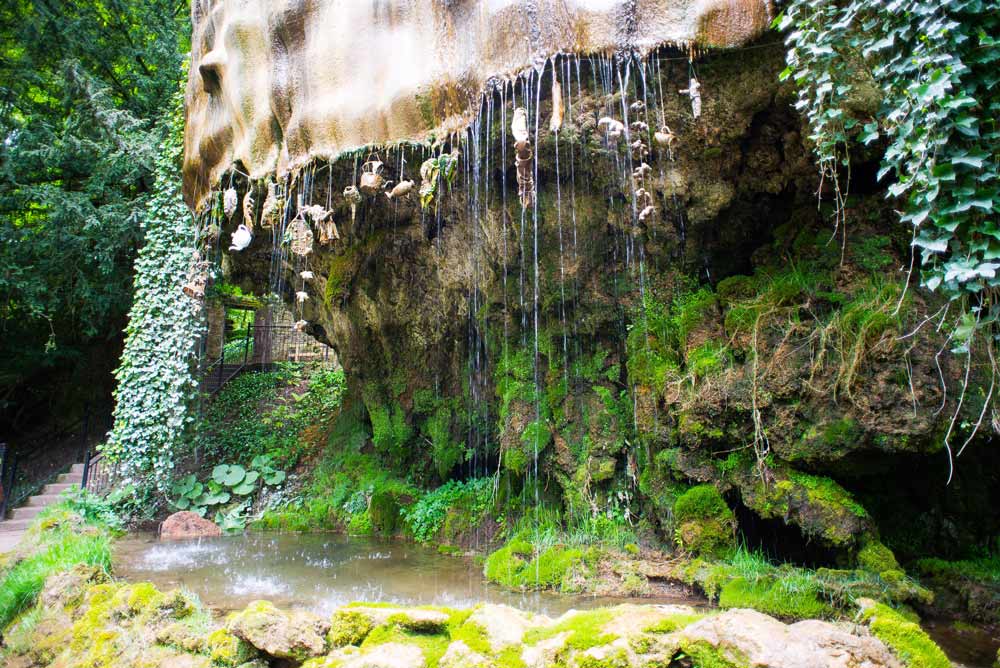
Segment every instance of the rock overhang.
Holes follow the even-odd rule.
[[[317,159],[329,159],[366,145],[425,140],[461,129],[471,121],[489,81],[515,75],[557,53],[605,54],[624,50],[642,55],[664,45],[705,48],[736,47],[758,37],[768,26],[772,12],[770,0],[344,0],[195,0],[192,4],[192,52],[186,96],[184,187],[187,203],[197,210],[223,174],[238,163],[253,179],[286,175]]]

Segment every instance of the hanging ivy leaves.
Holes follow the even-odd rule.
[[[114,426],[103,449],[111,461],[117,462],[125,479],[136,484],[152,484],[166,493],[172,476],[175,454],[185,440],[194,417],[191,408],[197,388],[195,373],[197,344],[204,330],[204,320],[199,307],[181,292],[195,243],[195,222],[181,196],[179,166],[182,149],[183,115],[183,95],[179,91],[173,100],[167,131],[155,162],[155,184],[142,224],[145,240],[135,264],[134,295],[121,362],[115,374],[117,381]]]
[[[822,173],[846,164],[847,146],[854,139],[868,145],[880,138],[886,144],[879,179],[892,178],[887,195],[902,199],[902,220],[913,228],[913,246],[921,261],[923,286],[954,299],[969,295],[982,325],[995,315],[980,313],[984,307],[995,309],[990,290],[1000,284],[1000,136],[1000,51],[996,36],[1000,34],[1000,2],[976,0],[892,0],[888,2],[817,0],[793,0],[775,23],[788,31],[788,66],[782,76],[795,79],[798,89],[797,108],[807,117]],[[875,117],[857,119],[849,111],[865,80],[874,82],[883,99]]]

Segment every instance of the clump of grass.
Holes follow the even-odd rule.
[[[33,605],[47,578],[54,573],[67,570],[78,564],[93,566],[110,573],[111,563],[110,534],[105,530],[97,528],[92,532],[82,532],[68,521],[62,521],[49,530],[41,533],[38,547],[32,555],[16,563],[4,573],[0,586],[0,629],[5,628],[23,611]],[[67,511],[56,506],[39,517],[38,524],[51,522],[54,514]]]

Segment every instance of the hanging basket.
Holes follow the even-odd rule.
[[[287,236],[289,240],[290,249],[293,254],[304,257],[312,252],[314,239],[313,233],[304,217],[300,216],[294,219],[289,225],[286,231]]]

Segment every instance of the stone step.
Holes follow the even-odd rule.
[[[45,485],[42,490],[42,495],[59,495],[65,490],[78,487],[79,485],[73,481],[68,483],[57,483]]]
[[[61,496],[60,494],[39,494],[29,498],[25,505],[33,507],[45,507],[54,503],[56,503],[60,500]]]
[[[78,472],[79,473],[73,472],[60,474],[57,478],[57,483],[82,483],[82,471]]]
[[[9,511],[9,518],[13,520],[21,520],[23,519],[30,520],[34,518],[46,508],[43,506],[23,506]]]
[[[7,519],[9,520],[0,521],[0,532],[6,533],[7,532],[21,532],[26,530],[34,520],[32,519]]]
[[[84,463],[77,463],[73,464],[69,472],[71,474],[77,474],[82,476],[84,469]]]

